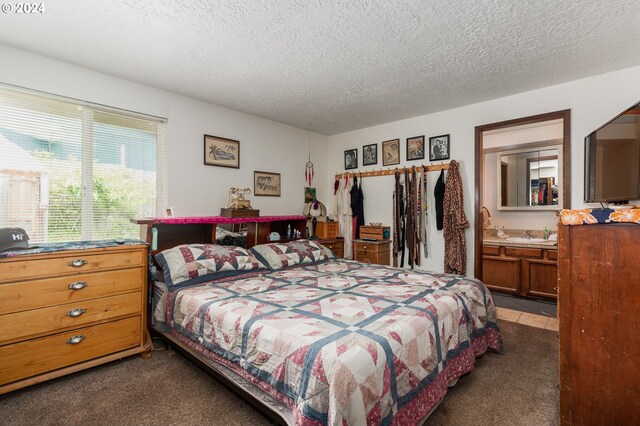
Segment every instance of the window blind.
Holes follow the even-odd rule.
[[[30,235],[30,243],[121,238],[137,238],[139,234],[138,226],[130,223],[130,218],[160,215],[166,204],[166,120],[69,99],[0,85],[0,227],[22,227]]]

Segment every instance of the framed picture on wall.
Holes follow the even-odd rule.
[[[316,200],[316,188],[314,187],[305,187],[304,190],[304,202],[305,204]]]
[[[382,153],[383,157],[382,162],[383,166],[394,165],[400,163],[400,156],[399,139],[395,139],[382,142]]]
[[[377,156],[377,144],[371,144],[363,146],[363,166],[371,165],[375,165],[378,161]]]
[[[450,158],[450,135],[440,135],[442,136],[430,137],[429,140],[429,161],[436,161],[445,160]]]
[[[240,141],[209,135],[204,135],[204,164],[207,165],[236,168],[239,168],[239,158],[240,154],[239,147]]]
[[[281,196],[281,177],[280,173],[276,173],[260,171],[254,171],[254,196],[274,196],[278,197]]]
[[[344,151],[345,170],[354,169],[358,167],[357,153],[357,149],[350,149]]]
[[[425,136],[423,135],[421,136],[412,137],[406,139],[406,156],[408,161],[414,160],[425,159]]]

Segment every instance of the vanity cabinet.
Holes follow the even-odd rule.
[[[483,281],[487,287],[493,291],[498,291],[517,295],[520,291],[522,276],[521,264],[520,259],[511,257],[495,255],[490,256],[485,254],[483,258]],[[493,247],[499,249],[501,247]]]
[[[493,291],[534,298],[557,299],[557,248],[548,249],[506,246],[483,245],[483,282]]]

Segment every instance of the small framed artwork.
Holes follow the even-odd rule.
[[[174,211],[172,207],[168,207],[165,209],[165,213],[166,217],[171,218],[175,217],[174,216]]]
[[[254,196],[273,196],[277,197],[281,196],[281,177],[280,173],[276,173],[260,171],[254,171]]]
[[[357,153],[357,149],[350,149],[344,151],[345,170],[354,169],[358,168]]]
[[[406,139],[406,153],[407,161],[425,159],[425,136],[423,135],[421,136],[412,137]]]
[[[382,142],[382,152],[383,158],[382,160],[383,166],[395,165],[400,163],[400,156],[399,139],[395,139]]]
[[[375,165],[378,161],[377,156],[377,144],[371,144],[363,146],[363,166],[371,165]]]
[[[450,135],[446,134],[448,135],[443,135],[429,138],[429,161],[436,161],[445,160],[450,158]]]
[[[208,165],[235,168],[239,168],[239,158],[240,154],[239,147],[240,142],[238,141],[210,135],[204,135],[204,164]]]

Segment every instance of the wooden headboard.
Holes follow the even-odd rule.
[[[203,217],[157,218],[132,219],[131,222],[140,225],[140,239],[150,244],[152,255],[181,244],[214,244],[216,240],[216,225],[221,224],[231,224],[244,223],[248,224],[247,248],[268,242],[268,236],[270,232],[277,232],[283,237],[280,241],[287,241],[295,238],[286,239],[285,235],[288,226],[299,231],[303,238],[306,234],[307,216],[291,215],[289,216],[269,216],[242,218],[230,218],[217,216]]]

